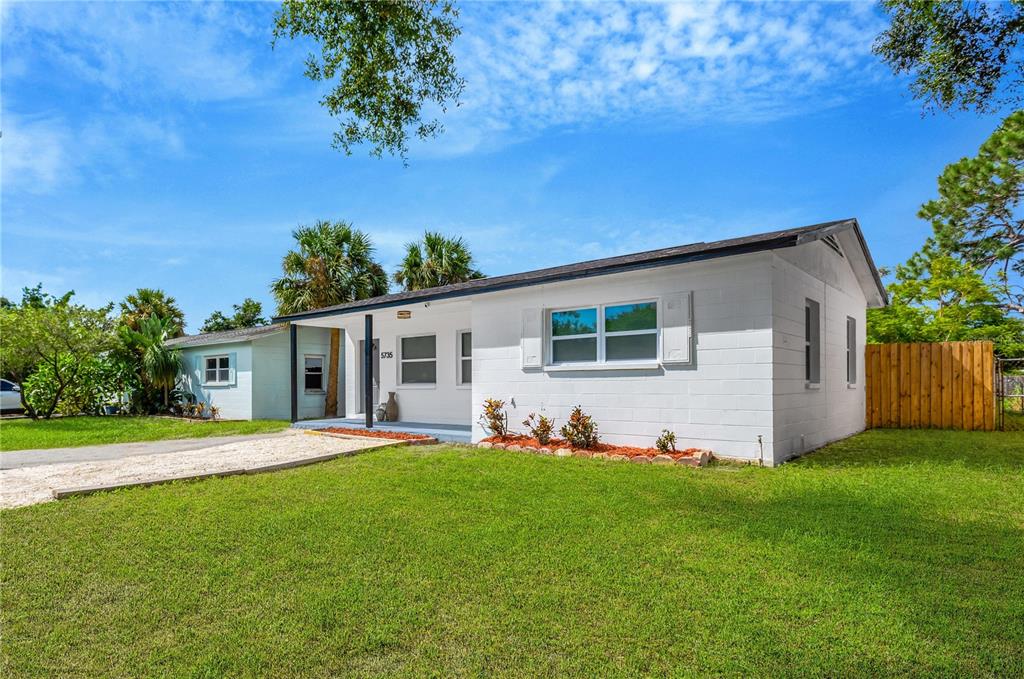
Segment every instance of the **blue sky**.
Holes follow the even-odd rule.
[[[95,305],[118,299],[138,287],[160,287],[178,299],[194,332],[209,313],[253,296],[274,311],[268,289],[296,226],[321,218],[349,220],[372,235],[383,263],[391,271],[405,243],[430,228],[467,239],[483,271],[492,275],[702,240],[710,240],[852,216],[859,218],[877,263],[891,266],[918,249],[930,228],[914,216],[920,204],[935,195],[935,179],[947,163],[974,153],[1000,120],[971,114],[924,116],[905,88],[869,51],[885,21],[871,4],[461,4],[463,32],[455,51],[467,85],[462,106],[442,116],[445,135],[412,145],[407,168],[397,159],[375,160],[361,150],[347,157],[329,147],[335,123],[317,103],[324,87],[304,80],[302,62],[309,45],[288,42],[269,48],[274,4],[24,3],[2,4],[2,290],[8,297],[39,281],[52,292],[74,289],[79,300]]]

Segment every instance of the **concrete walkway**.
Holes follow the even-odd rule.
[[[66,448],[34,449],[5,452],[0,452],[0,470],[17,469],[45,465],[112,460],[141,455],[156,455],[208,448],[226,444],[284,436],[289,434],[285,432],[248,435],[199,438],[109,444]]]

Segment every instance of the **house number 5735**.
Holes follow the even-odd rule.
[[[391,351],[381,351],[380,354],[380,358],[385,359],[389,359],[393,358],[393,352]]]

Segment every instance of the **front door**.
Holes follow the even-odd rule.
[[[357,372],[358,378],[356,389],[356,413],[365,413],[364,402],[364,381],[363,377],[365,360],[365,340],[358,340]],[[374,410],[379,402],[380,364],[379,338],[374,338],[372,342],[372,401]]]

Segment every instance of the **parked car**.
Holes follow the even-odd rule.
[[[0,412],[22,412],[23,408],[21,402],[20,386],[6,379],[0,379]]]

